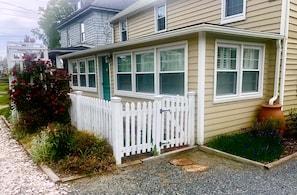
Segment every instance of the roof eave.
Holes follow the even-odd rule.
[[[201,32],[209,32],[213,33],[226,34],[230,35],[247,37],[254,38],[280,40],[285,37],[279,34],[261,32],[257,32],[248,30],[240,29],[229,27],[215,25],[207,24],[199,24],[201,25],[193,26],[163,33],[155,34],[151,36],[143,37],[138,39],[130,40],[123,42],[116,43],[103,46],[76,52],[74,53],[62,55],[61,58],[71,58],[77,56],[81,56],[89,54],[94,53],[111,50],[115,48],[130,46],[137,44],[145,43],[153,41],[156,41],[168,38],[186,35],[189,34]]]

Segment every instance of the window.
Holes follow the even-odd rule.
[[[94,89],[96,89],[96,76],[95,60],[93,59],[79,59],[81,60],[77,60],[71,61],[72,77],[72,87],[75,89],[88,88],[94,91]]]
[[[67,35],[67,46],[70,47],[72,43],[71,44],[70,32],[69,34],[70,29],[67,29],[67,33],[66,31]]]
[[[222,24],[227,23],[235,22],[240,20],[244,20],[246,16],[245,17],[246,7],[246,0],[222,0],[222,15],[221,22]]]
[[[84,23],[82,23],[80,24],[81,36],[81,42],[85,42],[85,27]]]
[[[245,44],[236,43],[232,44],[222,43],[217,43],[215,77],[216,77],[215,84],[215,100],[229,100],[238,99],[246,97],[261,97],[262,92],[262,76],[264,64],[263,55],[264,50],[264,46],[261,45]]]
[[[121,41],[126,41],[128,39],[127,34],[127,20],[123,20],[125,21],[121,21],[120,24],[121,39]]]
[[[140,53],[135,55],[136,57],[136,92],[153,93],[154,93],[154,54],[153,52],[149,52],[147,53]]]
[[[184,96],[185,92],[185,85],[186,81],[185,75],[186,53],[186,45],[179,45],[175,47],[166,47],[162,48],[158,47],[144,51],[132,51],[128,54],[122,54],[116,55],[116,84],[117,88],[116,93],[120,95],[124,95],[138,97],[152,97],[157,94],[168,95],[179,95]]]
[[[157,6],[155,9],[156,15],[155,13],[156,17],[156,31],[159,32],[157,31],[162,31],[166,30],[166,8],[165,4],[164,4]]]
[[[95,62],[93,58],[92,60],[88,60],[88,81],[89,87],[96,87],[95,80]]]
[[[131,59],[131,55],[120,55],[122,56],[117,56],[117,84],[118,90],[131,91],[132,91],[132,76]]]
[[[172,50],[168,50],[160,51],[159,56],[160,54],[160,87],[159,85],[160,90],[160,94],[169,94],[180,95],[184,95],[184,63],[185,59],[184,54],[184,49],[174,49]]]

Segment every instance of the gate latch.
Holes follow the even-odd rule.
[[[171,112],[170,109],[160,109],[160,114],[164,113],[162,112],[167,112],[167,111]]]
[[[169,140],[168,142],[160,142],[160,146],[170,144]]]

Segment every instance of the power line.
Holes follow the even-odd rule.
[[[20,9],[32,12],[37,13],[39,12],[33,10],[22,7],[17,5],[5,2],[0,1],[0,3],[8,5],[19,8]]]
[[[36,19],[36,17],[34,17],[27,15],[29,16],[20,15],[12,14],[0,13],[0,15],[5,15],[19,17],[23,17],[31,19]]]

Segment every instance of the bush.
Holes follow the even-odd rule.
[[[32,159],[36,162],[48,161],[52,161],[52,155],[51,150],[52,152],[52,146],[50,142],[48,141],[49,137],[47,132],[43,131],[41,133],[33,137],[32,143],[31,144],[31,148],[30,150]]]
[[[286,123],[286,128],[288,136],[292,135],[293,136],[297,136],[297,109],[295,108],[296,109],[291,109],[288,116]]]
[[[71,101],[68,95],[70,89],[69,84],[70,78],[66,71],[57,69],[51,65],[50,61],[46,62],[40,60],[36,61],[30,61],[30,58],[27,56],[24,62],[24,70],[20,71],[20,67],[16,66],[13,69],[12,74],[13,78],[10,93],[10,99],[16,107],[17,110],[21,116],[20,120],[21,126],[30,131],[35,131],[40,127],[45,126],[51,122],[57,122],[65,124],[70,123],[70,117],[68,111],[70,107]]]
[[[281,139],[280,133],[279,130],[282,125],[282,121],[283,120],[270,118],[266,120],[261,122],[255,121],[253,126],[250,132],[253,136],[263,137],[267,136],[272,138]]]
[[[57,161],[63,159],[67,156],[72,154],[74,150],[75,143],[74,142],[75,135],[76,133],[74,129],[75,128],[70,125],[61,124],[55,123],[53,123],[48,125],[48,142],[52,145],[51,149],[51,153],[52,159],[50,160]]]
[[[58,163],[59,169],[69,172],[74,173],[99,173],[108,171],[112,171],[115,167],[115,160],[114,160],[111,146],[108,143],[106,139],[101,139],[97,137],[92,133],[85,131],[77,131],[73,126],[67,125],[54,123],[49,125],[47,128],[42,131],[41,135],[34,137],[31,148],[33,160],[37,162],[54,163]]]

